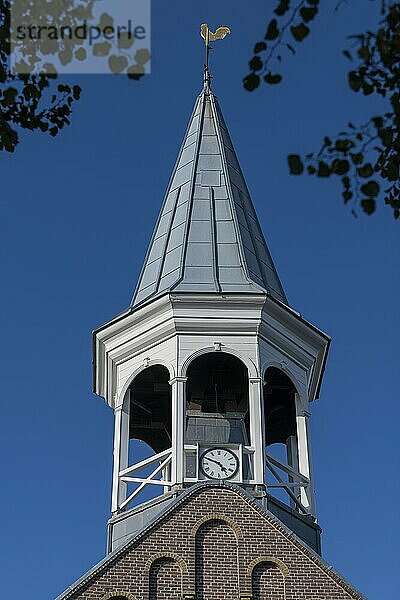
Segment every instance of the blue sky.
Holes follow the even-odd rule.
[[[375,100],[362,98],[348,90],[345,75],[348,63],[341,53],[347,35],[373,26],[380,3],[360,0],[345,3],[334,13],[335,2],[327,2],[310,38],[283,64],[284,83],[249,94],[240,86],[254,42],[262,38],[274,2],[164,2],[153,0],[152,25],[152,74],[137,83],[118,76],[79,77],[83,92],[70,126],[57,139],[25,134],[14,156],[0,156],[2,184],[1,208],[2,296],[2,375],[1,444],[3,492],[0,499],[2,519],[1,569],[2,595],[15,600],[53,598],[105,555],[105,524],[109,515],[113,421],[112,411],[91,392],[91,331],[124,309],[129,303],[175,158],[202,78],[203,47],[198,32],[201,22],[230,25],[233,34],[212,51],[213,88],[219,99],[271,251],[292,307],[334,338],[320,399],[315,403],[312,420],[312,438],[319,521],[323,529],[323,557],[372,600],[393,597],[397,586],[399,463],[398,437],[399,397],[398,343],[399,339],[399,232],[390,212],[381,206],[375,216],[354,218],[342,203],[339,186],[335,182],[288,175],[285,156],[291,152],[308,152],[318,147],[324,135],[340,131],[348,121],[362,122],[381,107]]]

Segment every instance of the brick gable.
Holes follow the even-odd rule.
[[[195,598],[199,600],[237,600],[242,597],[257,600],[330,600],[361,599],[360,594],[356,591],[282,525],[276,518],[262,510],[253,498],[234,485],[205,485],[196,486],[178,498],[174,506],[139,536],[111,555],[62,595],[58,600],[101,600],[114,597],[141,600],[174,600],[178,598]]]

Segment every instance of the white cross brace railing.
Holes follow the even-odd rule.
[[[293,489],[297,489],[303,487],[307,491],[310,484],[310,480],[302,474],[294,470],[293,468],[286,464],[282,463],[274,457],[266,453],[266,464],[268,468],[277,480],[280,483],[274,484],[267,484],[267,487],[272,488],[284,488],[291,499],[299,510],[305,514],[309,513],[309,509],[302,504],[293,492]],[[285,481],[274,467],[276,467],[287,474],[293,481]]]
[[[119,472],[120,481],[127,483],[139,483],[140,485],[120,504],[119,508],[123,509],[148,485],[156,485],[166,487],[171,487],[173,482],[163,479],[155,479],[155,477],[171,463],[172,455],[172,448],[168,449],[163,451],[126,468]],[[140,470],[153,464],[158,463],[155,469],[147,476],[142,477],[138,476],[133,476],[133,474]]]

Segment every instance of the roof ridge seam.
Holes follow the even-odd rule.
[[[162,277],[162,274],[166,258],[167,250],[170,238],[173,230],[172,226],[174,218],[176,213],[181,191],[181,185],[177,190],[171,217],[170,222],[170,226],[167,231],[165,243],[164,247],[164,251],[161,258],[159,267],[157,275],[156,285],[156,289],[152,295],[157,295],[159,291]]]
[[[237,215],[234,205],[233,193],[229,175],[227,158],[226,157],[224,145],[220,131],[221,124],[218,116],[218,112],[216,109],[215,97],[213,95],[210,101],[215,122],[218,127],[216,127],[216,133],[221,152],[221,156],[223,161],[223,165],[226,175],[226,186],[230,193],[228,193],[228,201],[232,211],[232,218],[239,249],[241,265],[248,283],[252,284],[253,283],[247,270],[243,243],[238,226]],[[236,214],[236,219],[233,218]]]
[[[218,263],[217,240],[216,224],[215,211],[215,206],[214,189],[211,185],[209,188],[209,196],[211,216],[211,235],[213,258],[213,274],[216,290],[221,294],[222,288],[219,279]]]

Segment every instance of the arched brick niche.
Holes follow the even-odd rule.
[[[211,519],[201,524],[195,534],[195,578],[196,600],[236,600],[239,596],[238,573],[238,550],[237,535],[230,524],[221,519]]]
[[[252,596],[252,600],[285,600],[285,578],[288,573],[286,565],[281,561],[268,557],[262,557],[251,564],[249,568],[249,574],[251,574]]]
[[[163,555],[156,558],[152,561],[148,568],[148,596],[149,600],[181,600],[182,596],[182,574],[186,569],[186,565],[171,555],[167,556]]]

